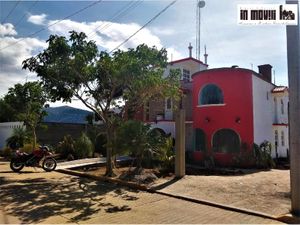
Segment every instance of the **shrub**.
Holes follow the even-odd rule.
[[[117,131],[116,142],[115,142],[118,153],[123,154],[128,154],[134,156],[136,159],[136,173],[140,173],[142,170],[142,166],[145,166],[145,163],[148,166],[152,164],[154,160],[158,160],[162,161],[167,165],[172,162],[171,150],[170,146],[173,142],[172,141],[166,142],[166,138],[159,132],[156,130],[151,130],[150,125],[144,124],[140,121],[128,120],[119,127]]]
[[[107,139],[105,134],[101,133],[99,134],[98,134],[95,140],[95,144],[94,146],[95,150],[93,150],[97,153],[99,153],[103,156],[106,157],[106,149]]]
[[[28,144],[24,144],[24,145],[20,150],[23,152],[25,152],[29,154],[32,153],[33,149],[33,144],[31,143],[26,143]],[[38,147],[40,145],[38,143],[34,146]]]
[[[1,152],[1,156],[2,156],[6,159],[10,159],[12,156],[13,151],[12,150],[10,147],[4,147],[6,148],[2,149],[2,151],[0,151]]]
[[[66,135],[65,137],[64,135],[63,141],[58,144],[57,148],[57,152],[60,153],[61,157],[64,158],[72,158],[74,159],[75,154],[75,150],[74,145],[75,143],[71,135]]]
[[[259,146],[256,144],[255,143],[253,147],[256,160],[256,163],[257,167],[262,168],[271,168],[275,167],[275,163],[272,158],[271,155],[272,146],[270,142],[266,141],[263,141]]]
[[[84,133],[82,133],[80,137],[76,140],[75,145],[75,154],[77,158],[83,158],[92,157],[94,148],[93,149],[93,144],[86,134]]]
[[[175,165],[175,150],[173,144],[173,139],[170,135],[169,137],[160,137],[161,144],[160,146],[160,150],[158,154],[154,155],[154,157],[158,159],[162,168],[166,170],[173,170],[173,169]]]
[[[30,140],[29,134],[28,133],[25,128],[21,127],[18,127],[13,129],[13,133],[11,137],[9,137],[6,141],[7,146],[11,148],[12,149],[18,149],[19,147],[23,147],[26,142],[27,144]]]

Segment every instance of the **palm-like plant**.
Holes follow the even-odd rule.
[[[13,129],[13,133],[11,137],[9,137],[6,141],[7,146],[11,148],[12,149],[16,149],[20,147],[23,147],[25,143],[26,143],[30,141],[30,137],[29,137],[28,133],[24,127],[17,127]]]

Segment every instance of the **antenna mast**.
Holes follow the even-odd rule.
[[[200,59],[200,51],[201,47],[200,42],[200,35],[201,31],[200,33],[201,21],[201,7],[202,9],[205,5],[205,2],[201,0],[197,0],[196,13],[196,57],[199,61]]]

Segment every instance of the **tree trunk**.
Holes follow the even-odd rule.
[[[37,140],[35,127],[32,127],[32,129],[33,140],[32,147],[34,151],[36,147],[36,142]]]
[[[112,130],[109,124],[107,124],[107,138],[106,159],[107,160],[106,165],[106,171],[105,176],[112,177],[116,176],[116,175],[113,170],[114,168],[113,154],[112,139]]]
[[[143,170],[142,165],[143,158],[143,154],[139,155],[136,155],[136,167],[134,171],[135,174],[141,174],[142,170]]]

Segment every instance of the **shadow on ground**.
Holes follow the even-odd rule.
[[[5,207],[6,213],[17,217],[24,223],[39,223],[50,217],[55,216],[62,215],[71,222],[85,221],[89,219],[97,212],[97,216],[102,213],[113,213],[131,210],[131,208],[127,205],[128,201],[133,201],[138,199],[136,191],[121,187],[117,185],[89,180],[84,178],[66,177],[62,179],[49,179],[39,178],[19,180],[11,180],[7,181],[5,178],[0,176],[0,200],[1,198],[0,206]]]

